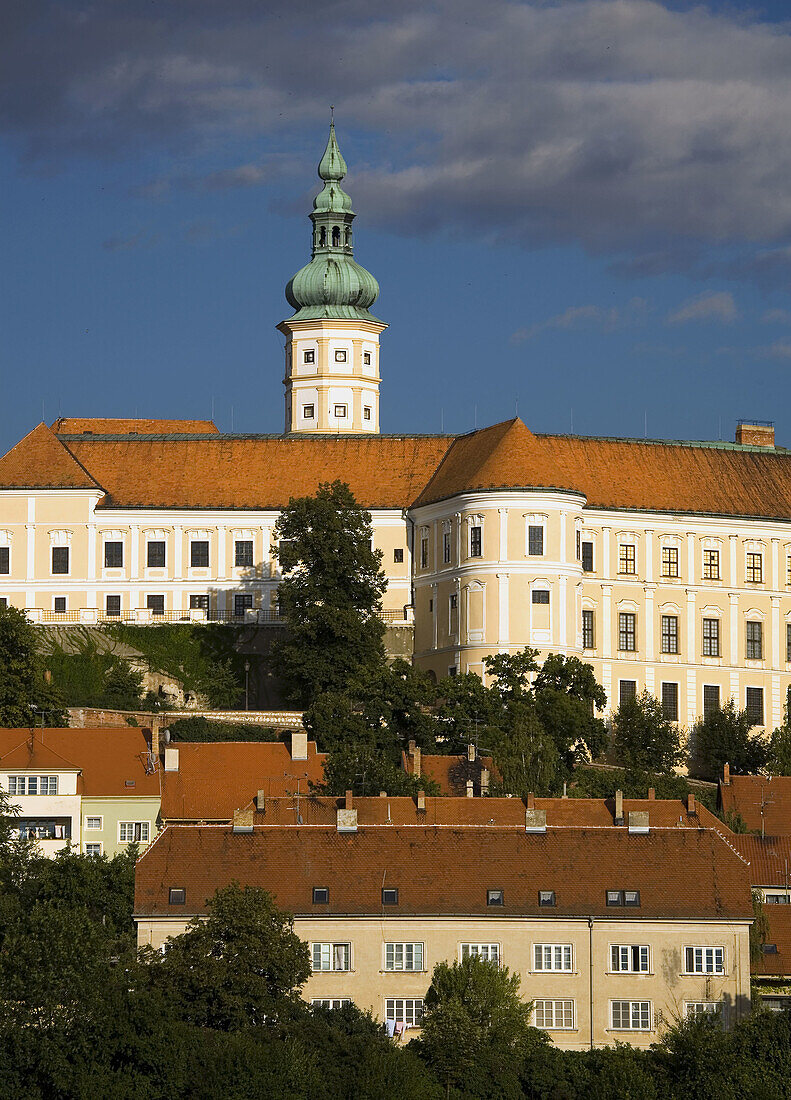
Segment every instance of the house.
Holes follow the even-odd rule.
[[[295,933],[309,944],[313,971],[302,993],[311,1002],[335,1006],[350,1000],[401,1030],[419,1026],[434,964],[474,954],[497,961],[520,975],[522,995],[534,1003],[534,1022],[566,1049],[582,1049],[622,1041],[644,1047],[657,1040],[665,1023],[688,1014],[718,1011],[728,1025],[750,1009],[749,928],[753,916],[747,863],[714,829],[652,827],[644,814],[633,815],[626,828],[550,826],[541,812],[524,810],[522,826],[359,824],[354,808],[341,807],[331,825],[259,825],[253,812],[238,814],[234,825],[167,826],[137,863],[134,916],[139,944],[161,949],[195,917],[203,916],[216,889],[235,881],[266,889],[294,918]],[[486,800],[456,800],[484,805]]]
[[[726,763],[723,778],[719,783],[718,800],[723,816],[738,815],[748,830],[758,832],[767,836],[791,836],[791,776],[732,775]]]

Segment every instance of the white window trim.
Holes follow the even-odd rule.
[[[141,825],[141,840],[137,843],[144,844],[149,843],[151,838],[151,824],[150,820],[139,820],[129,821],[126,820],[118,822],[117,834],[119,843],[135,843],[134,839],[130,840],[123,840],[121,836],[121,830],[122,826],[133,826],[133,833],[135,825]],[[142,834],[143,830],[142,826],[146,826],[147,830],[147,838],[143,839]]]
[[[533,1014],[534,1026],[545,1031],[569,1031],[576,1030],[576,1001],[572,998],[545,998],[541,997],[535,999]],[[559,1024],[555,1023],[556,1015],[554,1005],[571,1003],[571,1024],[567,1025],[563,1023]],[[552,1004],[553,1025],[537,1024],[538,1004]]]
[[[727,975],[727,954],[725,946],[707,944],[703,945],[685,944],[683,950],[684,968],[682,972],[684,976],[704,977],[709,976],[723,976]],[[687,970],[687,952],[690,951],[706,951],[721,952],[722,958],[722,969],[706,970]]]
[[[84,847],[86,855],[95,855],[102,856],[104,853],[104,847],[102,842],[98,841],[90,841],[85,843]],[[94,853],[89,852],[88,849],[93,847],[98,848],[98,852]]]
[[[609,1005],[610,1010],[609,1015],[610,1030],[617,1031],[638,1031],[644,1033],[652,1032],[655,1030],[654,1025],[654,1020],[653,1005],[651,1000],[643,999],[619,998],[611,998]],[[631,1006],[634,1004],[648,1004],[648,1027],[631,1027]],[[630,1022],[628,1026],[621,1025],[615,1026],[613,1011],[615,1003],[626,1003],[630,1005],[629,1014]]]
[[[314,941],[310,943],[311,965],[312,973],[348,973],[353,970],[352,945],[350,941]],[[316,948],[320,948],[320,956],[323,948],[329,948],[330,967],[314,967],[314,952]],[[343,947],[347,949],[346,956],[349,966],[341,967],[335,967],[336,948]]]
[[[86,815],[84,821],[84,829],[87,831],[101,831],[103,828],[103,815]],[[99,825],[89,825],[90,821],[98,821]]]
[[[400,1003],[402,1020],[406,1025],[406,1027],[420,1027],[419,1020],[422,1016],[425,1006],[425,997],[398,997],[384,996],[385,1011],[384,1016],[385,1020],[397,1020]],[[402,1019],[406,1016],[407,1008],[406,1010],[407,1003],[412,1003],[412,1023]],[[418,1004],[420,1006],[419,1011],[419,1015],[417,1008]],[[392,1004],[392,1010],[388,1007]]]
[[[498,967],[502,964],[502,945],[498,942],[469,942],[465,941],[459,943],[458,957],[460,962],[464,961],[465,956],[464,949],[467,948],[467,957],[474,957],[483,958],[489,961],[493,961],[490,957],[493,949],[496,950]],[[481,949],[485,949],[487,953],[485,956],[481,954]]]
[[[542,941],[533,943],[531,953],[531,972],[538,973],[559,973],[574,974],[574,953],[573,944]],[[536,966],[536,949],[541,949],[543,954],[545,948],[551,949],[550,966]],[[564,957],[568,948],[569,960],[569,966],[555,966],[555,950],[560,948]]]
[[[388,941],[383,944],[382,959],[382,972],[387,973],[426,973],[426,963],[425,943],[421,941]],[[421,963],[420,967],[394,966],[388,968],[387,961],[388,947],[392,947],[395,960],[395,948],[402,947],[402,961],[406,963],[406,948],[411,947],[414,962],[414,948],[419,946],[420,950]]]
[[[608,973],[613,974],[638,974],[649,975],[653,973],[652,966],[652,951],[650,945],[646,944],[612,943],[609,947]],[[630,962],[632,957],[632,953],[635,948],[639,950],[646,949],[648,954],[648,966],[646,970],[624,969],[620,968],[615,971],[612,967],[612,953],[614,949],[622,950],[624,948],[628,949]]]

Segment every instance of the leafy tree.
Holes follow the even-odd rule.
[[[484,663],[487,674],[495,680],[496,688],[503,700],[507,702],[527,698],[530,693],[530,676],[539,670],[535,658],[540,651],[526,647],[525,649],[514,654],[500,653],[486,657]]]
[[[776,775],[791,775],[791,726],[787,716],[784,724],[773,731],[770,738],[766,766],[770,773]]]
[[[63,701],[56,689],[45,680],[43,664],[38,653],[36,629],[27,620],[24,613],[13,607],[0,607],[0,727],[33,727],[39,715],[47,726],[67,725]]]
[[[746,711],[738,709],[731,698],[720,708],[695,723],[692,732],[692,769],[699,777],[716,780],[722,775],[724,764],[729,763],[732,772],[739,774],[753,774],[765,764],[767,757],[767,746],[760,737],[749,735],[753,724]]]
[[[549,654],[535,678],[533,686],[537,715],[545,731],[553,740],[568,774],[576,762],[600,756],[606,747],[607,735],[604,722],[595,716],[595,710],[602,710],[606,705],[607,695],[595,679],[593,667],[575,657],[568,658],[559,654]]]
[[[441,793],[438,783],[425,776],[417,778],[403,771],[385,753],[373,746],[356,743],[340,744],[329,752],[324,768],[324,782],[316,788],[317,792],[340,796],[348,789],[359,795],[378,795],[382,790],[393,796],[414,796],[420,789],[431,795],[437,795]]]
[[[646,690],[638,695],[623,702],[613,716],[614,750],[619,761],[634,768],[670,774],[675,764],[680,762],[682,755],[680,747],[678,726],[664,716],[661,702]]]
[[[752,905],[754,918],[749,930],[749,941],[750,961],[753,966],[763,959],[763,946],[767,942],[770,932],[768,919],[765,912],[760,891],[752,890]]]
[[[533,704],[520,702],[509,707],[499,728],[487,727],[483,735],[484,743],[492,748],[494,762],[500,779],[491,784],[491,794],[511,794],[524,798],[530,793],[553,794],[562,782],[562,766],[557,748],[552,738],[547,736],[542,727]]]
[[[422,1034],[417,1043],[419,1053],[437,1074],[449,1093],[451,1085],[473,1096],[522,1097],[518,1071],[528,1051],[548,1042],[545,1035],[530,1026],[531,1005],[522,1001],[519,995],[520,977],[495,963],[472,956],[460,962],[440,962],[435,966],[430,987],[426,995]]]
[[[277,908],[271,896],[261,889],[232,883],[216,892],[210,903],[207,919],[195,917],[184,933],[170,941],[170,948],[159,964],[156,980],[159,987],[169,993],[174,1009],[184,1022],[220,1030],[238,1030],[272,1024],[298,1002],[300,988],[310,974],[308,947],[293,933],[293,918]]]
[[[126,710],[135,710],[141,707],[143,674],[133,669],[124,659],[116,658],[107,673],[104,680],[102,701],[100,705],[113,709]]]
[[[168,724],[171,741],[197,742],[260,741],[272,742],[280,740],[282,732],[250,723],[221,721],[198,716],[178,720]]]
[[[386,580],[381,568],[382,553],[372,548],[371,514],[359,507],[348,486],[339,481],[321,485],[314,497],[293,498],[282,512],[274,531],[278,542],[277,555],[283,577],[277,593],[287,629],[283,638],[272,650],[273,665],[282,678],[289,699],[308,706],[327,690],[344,691],[351,681],[364,683],[368,675],[381,669],[385,659],[383,640],[385,626],[379,614]]]

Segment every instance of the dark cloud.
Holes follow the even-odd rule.
[[[636,274],[683,268],[702,273],[702,257],[725,245],[741,247],[743,258],[731,262],[730,275],[775,284],[788,276],[791,209],[791,33],[788,28],[699,7],[681,9],[649,0],[577,0],[559,3],[456,0],[429,3],[346,0],[333,4],[279,0],[179,0],[64,3],[54,0],[7,0],[0,12],[0,128],[30,164],[59,163],[73,156],[136,157],[153,149],[213,162],[210,170],[195,169],[193,185],[208,189],[270,185],[277,176],[266,155],[303,158],[307,129],[313,138],[333,101],[343,130],[368,137],[352,181],[356,204],[382,225],[406,234],[435,232],[535,246],[570,241],[611,257],[615,270]],[[239,157],[239,144],[257,143],[257,155]],[[185,183],[182,172],[174,172],[172,185]]]

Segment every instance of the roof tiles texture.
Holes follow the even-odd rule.
[[[81,771],[78,790],[84,797],[113,797],[160,796],[160,775],[151,769],[148,754],[149,742],[143,729],[128,727],[101,729],[0,729],[0,768],[6,772],[15,769],[22,771]]]
[[[45,424],[41,423],[0,459],[0,487],[27,488],[38,488],[97,489],[97,483]]]
[[[68,435],[89,433],[94,434],[143,434],[218,433],[218,429],[212,420],[167,419],[124,419],[102,418],[74,418],[60,417],[51,426],[52,430],[59,434]]]
[[[791,886],[791,836],[768,836],[764,837],[748,834],[728,834],[728,839],[750,865],[750,878],[753,886],[773,886],[785,888]]]
[[[753,912],[745,864],[712,830],[666,829],[635,836],[618,829],[554,829],[538,835],[514,829],[362,827],[354,834],[341,834],[333,827],[262,827],[249,834],[234,834],[230,826],[168,826],[137,864],[135,908],[138,915],[179,915],[202,913],[215,890],[235,880],[271,891],[280,906],[296,914],[364,914],[382,916],[381,893],[383,886],[398,888],[398,905],[386,907],[388,916],[446,915],[584,917],[714,920],[749,920]],[[640,910],[606,907],[606,890],[640,890]],[[186,887],[187,907],[169,905],[169,886]],[[555,890],[556,906],[551,910],[538,908],[538,890]],[[312,887],[329,886],[329,905],[313,906]],[[487,907],[487,889],[504,890],[504,907]]]
[[[749,830],[763,831],[766,835],[782,835],[791,834],[791,776],[768,777],[753,775],[739,776],[731,775],[729,785],[720,784],[720,799],[723,812],[738,812]]]
[[[776,952],[764,953],[760,959],[751,963],[751,974],[762,976],[791,977],[791,905],[770,904],[765,906],[764,911],[767,917],[769,926],[766,944],[771,944],[778,948]]]

